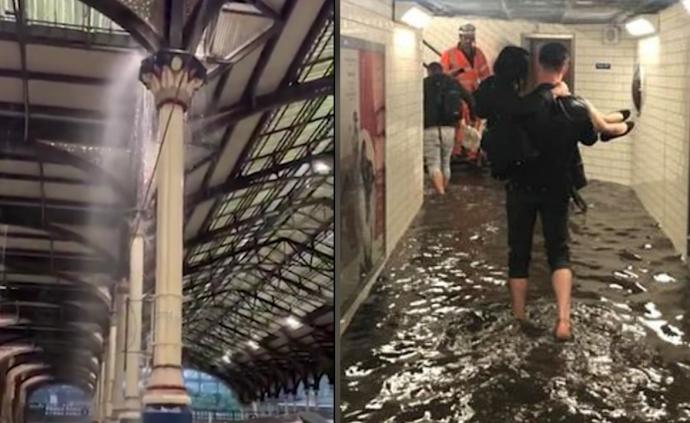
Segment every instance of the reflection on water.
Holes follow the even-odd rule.
[[[368,300],[359,311],[342,342],[344,378],[342,396],[344,422],[669,422],[690,421],[690,365],[687,270],[667,240],[628,188],[594,181],[583,194],[591,206],[587,215],[577,214],[571,219],[572,245],[576,276],[573,311],[574,342],[558,344],[550,337],[556,315],[540,237],[536,238],[528,307],[533,326],[519,329],[511,320],[508,303],[503,194],[500,186],[479,176],[461,175],[463,186],[454,185],[445,199],[429,198]]]

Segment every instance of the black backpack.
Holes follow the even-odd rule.
[[[463,100],[461,90],[459,83],[450,77],[443,80],[440,92],[441,107],[440,114],[441,119],[445,122],[458,122],[460,119],[460,108]]]
[[[502,180],[508,179],[515,168],[526,165],[539,157],[539,152],[533,145],[524,129],[509,118],[499,118],[493,125],[485,130],[481,140],[482,149],[486,154],[489,163],[492,176],[497,179]]]
[[[491,124],[483,133],[481,143],[482,149],[485,153],[490,166],[491,173],[494,178],[502,180],[508,179],[511,175],[512,171],[521,166],[527,165],[539,157],[539,152],[532,143],[525,129],[511,116],[502,116],[493,112],[492,102],[497,101],[492,93],[494,80],[490,79],[483,82],[474,94],[478,116],[485,118],[490,118]]]

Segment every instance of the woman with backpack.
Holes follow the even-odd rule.
[[[455,143],[455,132],[460,116],[461,105],[465,102],[470,110],[471,116],[474,117],[474,107],[472,97],[460,84],[456,79],[444,73],[441,64],[435,61],[427,66],[428,75],[424,80],[424,155],[428,173],[436,192],[443,196],[450,180],[451,172],[450,162]]]

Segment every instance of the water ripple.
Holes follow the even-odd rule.
[[[690,421],[690,354],[687,335],[690,325],[687,315],[688,271],[629,189],[611,184],[593,183],[584,194],[593,207],[588,214],[572,217],[576,281],[573,306],[574,342],[558,345],[551,336],[555,311],[543,253],[535,247],[529,303],[530,327],[519,327],[511,319],[506,288],[504,208],[502,190],[484,180],[463,177],[463,187],[452,186],[448,198],[427,204],[400,245],[369,300],[360,309],[343,341],[343,417],[346,422],[672,422]],[[536,238],[535,246],[543,246],[543,240]]]

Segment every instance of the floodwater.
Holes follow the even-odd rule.
[[[520,330],[511,318],[507,285],[503,187],[484,176],[461,174],[445,198],[427,197],[423,209],[402,241],[367,302],[363,304],[343,339],[342,417],[345,422],[690,422],[690,332],[688,270],[667,239],[628,187],[594,181],[582,193],[590,207],[588,213],[571,215],[572,250],[575,278],[572,322],[575,339],[569,343],[556,343],[551,335],[555,320],[555,308],[543,250],[543,240],[537,227],[528,300],[528,314],[535,327]]]

